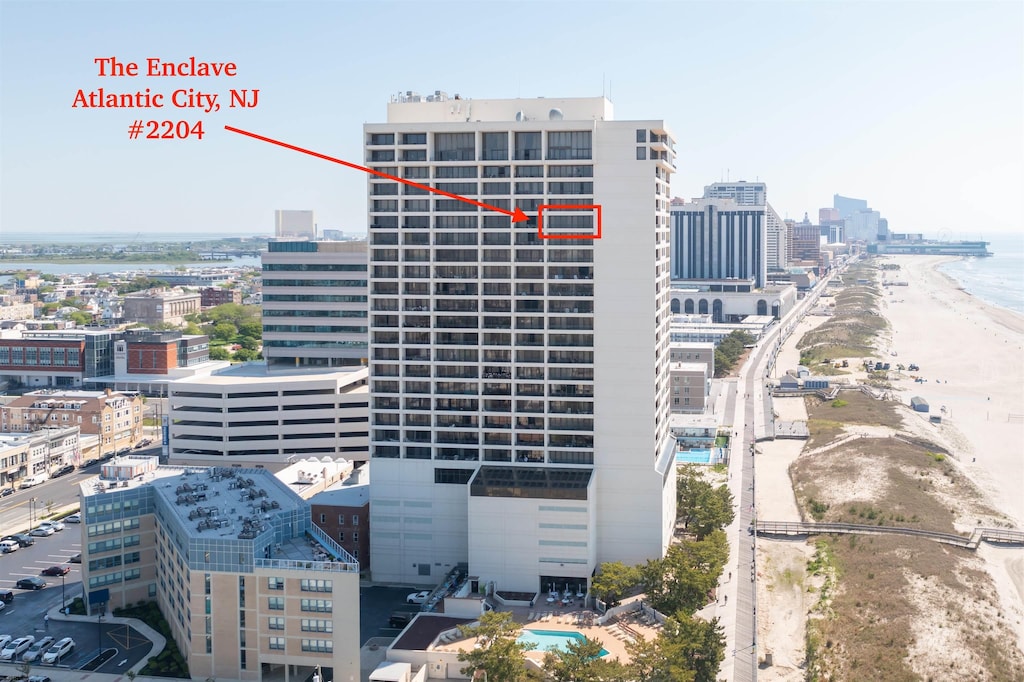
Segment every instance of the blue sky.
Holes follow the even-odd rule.
[[[833,192],[863,198],[889,219],[891,229],[962,237],[1024,231],[1019,206],[1024,186],[1024,4],[1017,2],[471,2],[227,2],[63,2],[0,0],[0,239],[4,233],[268,234],[277,208],[314,209],[321,229],[365,230],[365,176],[348,169],[223,131],[225,123],[360,163],[363,123],[384,121],[388,96],[401,91],[445,91],[475,98],[589,96],[611,93],[617,119],[664,118],[676,135],[679,171],[672,181],[673,195],[690,198],[724,177],[767,181],[769,200],[782,215],[797,218],[831,204]],[[260,88],[259,107],[206,114],[182,109],[71,109],[76,92],[102,87],[114,92],[165,92],[189,86],[227,98],[229,88]],[[93,58],[109,56],[142,63],[148,56],[176,62],[194,55],[200,60],[236,62],[238,77],[214,79],[98,78]],[[128,140],[127,128],[134,119],[203,120],[207,135],[202,141]]]

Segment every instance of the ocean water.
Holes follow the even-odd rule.
[[[1024,235],[1005,235],[990,239],[989,251],[994,253],[993,257],[981,258],[967,258],[940,265],[939,270],[953,278],[969,293],[988,303],[1024,314]]]

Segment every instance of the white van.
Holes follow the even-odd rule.
[[[5,554],[11,552],[16,551],[20,546],[18,542],[13,540],[5,540],[0,542],[0,554]]]
[[[49,474],[43,473],[34,475],[23,478],[19,486],[20,489],[30,488],[34,486],[42,483],[49,479]]]

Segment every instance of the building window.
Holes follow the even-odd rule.
[[[285,650],[285,637],[270,637],[269,644],[269,648],[272,650]]]
[[[285,621],[284,617],[270,617],[268,620],[268,625],[269,629],[274,630],[285,630]]]
[[[301,579],[300,584],[301,591],[324,592],[333,592],[333,580],[315,579]]]
[[[344,525],[345,523],[345,515],[343,514],[339,514],[338,517],[338,525]]]
[[[646,147],[636,147],[636,160],[646,160]]]
[[[646,129],[636,129],[636,143],[646,143]]]
[[[269,577],[268,580],[268,589],[273,590],[284,590],[284,579],[276,577]]]
[[[333,610],[333,600],[315,599],[302,599],[300,603],[300,610],[307,612],[322,612],[331,613]]]
[[[352,541],[354,542],[358,542],[359,540],[359,536],[358,532],[353,532],[352,537]]]
[[[268,597],[268,609],[273,610],[284,610],[284,598],[280,597]]]
[[[311,619],[301,619],[301,630],[308,632],[320,632],[329,633],[333,632],[333,622],[329,620]]]
[[[352,525],[354,526],[358,526],[359,524],[359,516],[357,515],[353,515],[352,518]]]
[[[325,653],[333,653],[333,640],[307,639],[301,639],[301,651]]]
[[[338,541],[341,542],[345,542],[345,532],[343,531],[339,531],[338,534]]]
[[[326,514],[320,514],[320,522],[321,524],[326,523]]]

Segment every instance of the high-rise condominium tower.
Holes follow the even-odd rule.
[[[377,170],[487,204],[492,210],[376,176],[369,180],[372,549],[374,580],[431,584],[457,564],[467,563],[471,574],[501,590],[535,591],[553,585],[583,588],[598,562],[618,560],[633,564],[663,553],[671,537],[675,508],[673,443],[668,429],[669,257],[669,178],[674,169],[673,139],[661,121],[612,121],[612,104],[603,98],[486,100],[453,99],[439,92],[425,99],[408,92],[389,103],[387,123],[364,125],[367,164]],[[513,223],[508,212],[524,210],[531,219]]]

